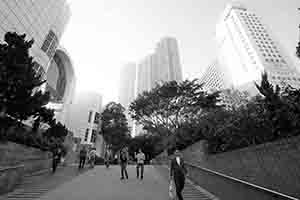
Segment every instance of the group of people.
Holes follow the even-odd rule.
[[[83,169],[85,165],[86,159],[90,165],[91,168],[93,168],[95,164],[96,156],[96,152],[95,148],[92,148],[88,153],[88,149],[87,151],[86,147],[84,147],[80,150],[79,155],[79,164],[78,169]]]
[[[122,180],[126,177],[127,180],[128,178],[127,166],[129,161],[129,157],[128,150],[125,148],[120,151],[119,160],[119,161],[121,168],[121,177],[120,179]],[[144,171],[145,155],[140,148],[139,151],[137,154],[135,152],[135,159],[137,160],[136,169],[136,174],[137,178],[142,180],[144,176]]]
[[[175,150],[174,152],[174,156],[171,160],[170,165],[170,169],[169,180],[174,182],[175,186],[176,195],[178,200],[183,200],[182,192],[184,188],[186,175],[187,175],[187,170],[185,166],[183,158],[179,150]],[[140,148],[137,154],[135,152],[136,166],[136,174],[137,178],[142,180],[144,175],[144,171],[145,155],[142,151]],[[127,165],[129,160],[128,151],[126,148],[120,151],[119,162],[120,162],[121,170],[121,180],[122,180],[126,177],[127,180],[128,178]]]
[[[170,181],[174,181],[176,190],[176,195],[179,200],[183,200],[182,193],[184,186],[185,182],[185,178],[187,174],[187,171],[185,166],[184,161],[178,149],[174,151],[174,156],[171,160],[170,165]],[[94,166],[96,155],[95,149],[92,149],[88,152],[85,146],[79,151],[79,164],[78,168],[83,169],[87,158],[92,168]],[[119,157],[119,161],[121,169],[121,180],[128,178],[127,166],[129,161],[129,155],[128,150],[129,149],[125,148],[120,151]],[[136,154],[135,152],[136,166],[136,178],[143,180],[144,174],[145,155],[140,148]],[[56,171],[57,165],[61,162],[62,158],[62,150],[58,147],[53,150],[53,161],[52,163],[53,173]],[[105,159],[106,165],[109,165],[110,156],[109,152],[105,152]]]

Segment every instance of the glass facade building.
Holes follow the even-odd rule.
[[[58,47],[59,41],[64,31],[70,17],[70,8],[66,1],[67,0],[0,0],[0,40],[3,41],[6,32],[16,32],[19,34],[26,34],[26,39],[34,39],[35,42],[30,50],[30,53],[33,57],[37,67],[37,71],[44,74],[47,70],[51,60],[55,53],[56,48]]]

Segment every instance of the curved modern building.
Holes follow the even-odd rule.
[[[46,85],[41,87],[51,92],[51,102],[48,106],[56,110],[56,119],[64,123],[64,116],[66,111],[70,105],[74,95],[75,83],[75,78],[74,69],[70,58],[65,49],[59,47],[59,42],[69,20],[70,16],[70,8],[66,0],[0,0],[0,42],[3,42],[5,33],[8,32],[16,32],[19,34],[26,34],[26,40],[34,39],[34,44],[30,50],[30,54],[34,59],[36,71],[41,74],[48,80]]]
[[[65,49],[59,46],[53,57],[46,73],[47,83],[46,90],[50,92],[51,96],[51,102],[48,106],[56,110],[56,119],[61,122],[65,123],[66,114],[70,108],[70,106],[74,97],[76,80],[73,65],[69,55]]]
[[[31,49],[31,54],[34,58],[36,65],[38,71],[44,74],[46,72],[51,60],[55,53],[56,48],[58,47],[59,41],[70,18],[70,8],[66,1],[67,0],[49,0],[45,1],[39,0],[40,1],[26,0],[0,0],[0,39],[3,41],[5,33],[10,31],[14,31],[20,34],[26,33],[26,39],[34,39],[34,43]]]

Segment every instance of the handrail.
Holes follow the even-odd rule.
[[[14,169],[20,168],[24,168],[26,166],[22,165],[17,165],[13,166],[8,166],[1,168],[0,167],[0,172]]]
[[[219,172],[214,171],[197,165],[187,162],[184,163],[191,166],[202,170],[228,179],[244,184],[255,188],[258,189],[274,194],[279,196],[287,198],[291,200],[298,200],[300,199],[281,193],[276,191],[260,186],[256,185],[252,183],[250,183],[246,181],[242,180],[226,175]]]

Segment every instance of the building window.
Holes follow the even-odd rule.
[[[50,58],[52,58],[54,54],[58,44],[58,39],[54,32],[51,30],[50,30],[44,41],[44,42],[41,48],[48,56]]]
[[[96,139],[97,133],[96,135],[96,130],[93,129],[92,132],[91,138],[90,142],[93,143],[97,142],[96,141]]]
[[[45,76],[45,72],[44,68],[37,62],[35,61],[33,62],[34,66],[33,65],[34,69],[38,75],[40,75],[43,79]]]
[[[89,110],[89,115],[88,120],[89,124],[92,120],[92,113],[94,112],[90,111]]]
[[[86,129],[84,141],[87,141],[89,133],[89,129]]]

